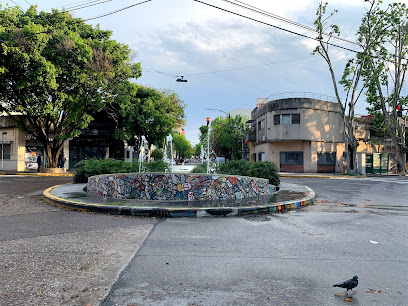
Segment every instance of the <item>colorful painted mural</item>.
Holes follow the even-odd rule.
[[[111,174],[89,177],[87,187],[88,193],[100,196],[122,199],[163,200],[182,200],[186,201],[205,200],[224,200],[250,198],[271,194],[276,190],[275,186],[269,184],[267,179],[248,177],[221,175],[185,174],[151,173],[127,173],[123,174]]]

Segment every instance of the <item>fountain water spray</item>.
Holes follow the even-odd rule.
[[[172,140],[172,136],[171,134],[166,137],[166,148],[165,146],[166,158],[167,156],[167,144],[170,143],[170,153],[171,155],[169,160],[170,168],[170,172],[173,173],[173,149]]]

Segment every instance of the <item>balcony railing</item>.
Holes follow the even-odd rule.
[[[265,103],[268,102],[281,99],[296,98],[308,98],[325,101],[332,102],[337,102],[337,101],[336,97],[325,95],[309,92],[282,92],[284,93],[279,93],[271,95],[266,98],[265,99]]]

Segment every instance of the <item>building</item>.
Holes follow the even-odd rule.
[[[128,147],[121,141],[116,140],[113,136],[114,131],[108,120],[105,113],[101,112],[93,115],[94,119],[86,129],[81,130],[81,134],[77,137],[65,141],[62,154],[66,157],[65,169],[74,168],[77,162],[85,159],[95,158],[99,159],[112,158],[130,161],[134,159],[133,147]],[[11,117],[4,114],[0,116],[0,143],[3,154],[2,165],[1,170],[24,171],[32,169],[37,169],[37,160],[38,154],[42,156],[43,162],[45,162],[45,152],[43,144],[35,139],[29,134],[19,130],[14,123]],[[18,114],[13,115],[18,116]]]
[[[319,172],[344,173],[346,168],[345,159],[345,138],[340,109],[337,103],[329,97],[313,94],[309,97],[296,97],[291,92],[288,98],[280,95],[273,96],[279,98],[271,100],[260,98],[256,100],[256,108],[251,111],[251,131],[248,137],[251,161],[272,161],[278,166],[281,172]],[[373,116],[361,116],[355,118],[354,128],[356,137],[360,143],[357,149],[358,173],[366,173],[366,160],[372,160],[373,155],[380,154],[387,155],[387,159],[393,160],[395,149],[392,145],[390,140],[382,135],[377,135],[373,127]]]
[[[278,165],[281,172],[343,172],[344,153],[345,145],[341,116],[339,106],[335,103],[314,98],[282,98],[264,103],[257,103],[257,107],[251,112],[251,132],[248,138],[251,161],[271,161]],[[257,102],[263,100],[257,98]]]

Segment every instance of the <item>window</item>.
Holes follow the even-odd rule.
[[[280,124],[284,125],[291,124],[300,124],[300,114],[282,114],[280,115],[274,115],[274,125],[278,125]]]
[[[328,152],[326,153],[317,153],[318,161],[318,165],[334,165],[336,162],[336,152]]]
[[[265,153],[263,152],[259,152],[258,155],[258,161],[265,161]]]
[[[262,120],[258,122],[258,130],[264,129],[265,127],[265,120]]]
[[[10,160],[11,156],[10,158],[11,152],[11,144],[4,144],[0,145],[0,151],[3,146],[3,159],[8,160]],[[1,151],[0,153],[0,158],[1,156]]]
[[[303,165],[303,152],[301,151],[294,151],[292,152],[280,152],[280,164],[293,165]]]

